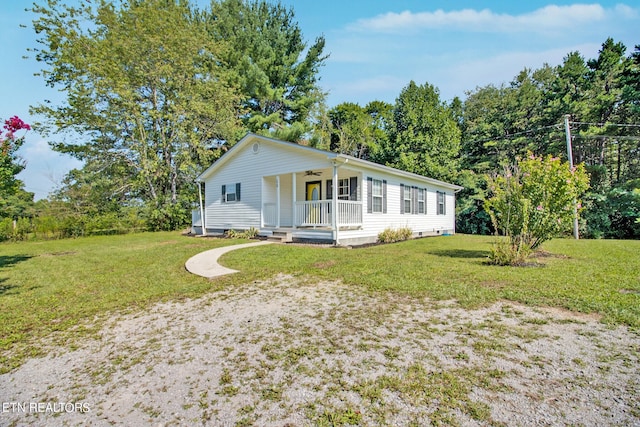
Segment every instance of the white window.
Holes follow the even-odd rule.
[[[372,211],[380,213],[383,212],[383,184],[381,180],[373,179],[372,182]]]
[[[338,199],[345,200],[350,200],[350,179],[346,178],[348,179],[339,179],[338,182]]]
[[[445,215],[446,213],[446,200],[445,196],[446,196],[444,192],[437,192],[437,214],[440,215]]]
[[[419,190],[418,188],[418,213],[420,214],[424,214],[426,213],[426,209],[425,198],[426,189],[424,189],[420,188]]]
[[[241,183],[233,183],[235,184],[222,185],[222,203],[235,202],[240,201],[240,197]]]
[[[401,187],[403,192],[403,212],[406,214],[411,214],[412,212],[412,206],[411,187],[405,185]]]

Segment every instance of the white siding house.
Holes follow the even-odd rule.
[[[387,228],[410,227],[415,236],[450,234],[455,233],[455,195],[462,187],[355,158],[347,155],[329,152],[249,133],[196,179],[200,187],[201,206],[193,215],[193,228],[195,232],[205,234],[221,233],[229,229],[242,230],[254,227],[263,235],[269,236],[284,233],[289,239],[330,241],[338,244],[358,244],[375,242],[379,233]]]

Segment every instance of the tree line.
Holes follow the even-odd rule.
[[[450,101],[441,100],[438,88],[430,83],[408,82],[393,103],[374,100],[364,106],[348,102],[329,108],[319,82],[326,58],[324,37],[306,41],[291,8],[261,0],[217,0],[200,10],[186,0],[143,0],[86,2],[74,7],[52,0],[34,6],[33,28],[40,37],[31,54],[42,66],[41,76],[50,87],[61,89],[66,99],[58,106],[45,101],[31,109],[45,120],[33,126],[50,138],[54,149],[83,160],[83,167],[71,171],[49,199],[33,204],[33,195],[19,188],[0,205],[0,218],[32,218],[25,225],[46,217],[52,234],[75,235],[94,231],[138,229],[175,229],[187,225],[197,192],[192,179],[249,131],[350,155],[465,186],[458,198],[458,232],[492,233],[491,219],[484,209],[489,174],[531,153],[566,157],[564,115],[570,114],[575,160],[584,164],[591,177],[590,188],[584,198],[581,229],[587,237],[640,238],[640,127],[640,46],[628,56],[624,45],[608,38],[595,59],[586,59],[578,52],[569,52],[560,65],[522,70],[510,83],[480,87]]]

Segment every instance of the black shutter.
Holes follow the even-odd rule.
[[[350,189],[349,200],[353,201],[357,201],[358,199],[358,178],[356,177],[351,177],[350,180]]]
[[[400,214],[404,214],[405,213],[404,202],[404,194],[405,188],[404,184],[400,184]]]
[[[442,211],[443,215],[446,215],[446,193],[444,192],[442,192],[442,201],[443,209]]]
[[[372,201],[373,201],[372,194],[372,189],[373,181],[372,177],[367,177],[367,212],[372,214],[373,210]]]
[[[236,201],[240,201],[241,199],[241,183],[236,183]]]
[[[226,185],[222,185],[222,198],[221,202],[224,203],[226,202]]]
[[[387,214],[387,181],[385,180],[382,181],[383,185],[383,213]]]
[[[422,212],[426,215],[428,210],[428,206],[427,202],[428,192],[427,188],[423,188],[423,197],[424,203],[423,201],[424,207],[424,212]]]
[[[326,180],[326,199],[332,199],[332,192],[333,188],[332,184],[332,180]]]
[[[414,186],[413,185],[411,189],[412,205],[412,214],[417,214],[418,212],[418,196],[417,191],[418,193],[418,188]]]

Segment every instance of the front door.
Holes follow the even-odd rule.
[[[320,200],[321,196],[321,181],[306,182],[306,201],[312,201],[316,202]],[[319,203],[307,203],[308,211],[307,223],[311,223],[315,224],[320,222],[320,208]]]

